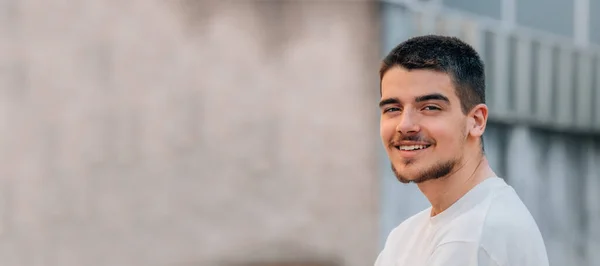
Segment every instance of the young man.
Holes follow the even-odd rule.
[[[410,39],[394,48],[385,58],[380,71],[381,91],[381,110],[380,131],[382,140],[398,180],[403,183],[415,183],[431,204],[428,208],[404,221],[389,234],[384,248],[375,262],[375,266],[545,266],[549,264],[543,239],[535,221],[514,190],[492,171],[484,154],[482,139],[488,116],[488,109],[485,104],[485,80],[483,62],[472,47],[456,38],[439,36],[423,36]]]

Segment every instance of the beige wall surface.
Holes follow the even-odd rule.
[[[378,124],[377,117],[379,40],[376,3],[368,1],[45,1],[4,1],[0,17],[0,146],[0,265],[98,266],[103,265],[217,265],[270,261],[302,261],[353,266],[371,265],[377,254],[379,211],[377,169]]]

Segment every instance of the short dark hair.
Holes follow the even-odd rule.
[[[396,46],[383,60],[380,70],[380,81],[388,70],[395,66],[400,66],[408,70],[419,69],[428,69],[443,72],[449,74],[455,86],[456,93],[461,102],[461,107],[464,114],[468,113],[476,104],[485,103],[485,79],[484,64],[476,51],[468,44],[455,37],[432,35],[426,35],[411,38]]]

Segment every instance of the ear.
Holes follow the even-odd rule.
[[[467,131],[471,137],[472,136],[478,138],[482,136],[485,130],[487,122],[488,116],[488,107],[484,104],[478,104],[472,108],[468,115]]]

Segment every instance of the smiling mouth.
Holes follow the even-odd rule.
[[[401,145],[399,146],[395,146],[396,149],[403,151],[411,151],[422,150],[427,148],[431,146],[432,145]]]

